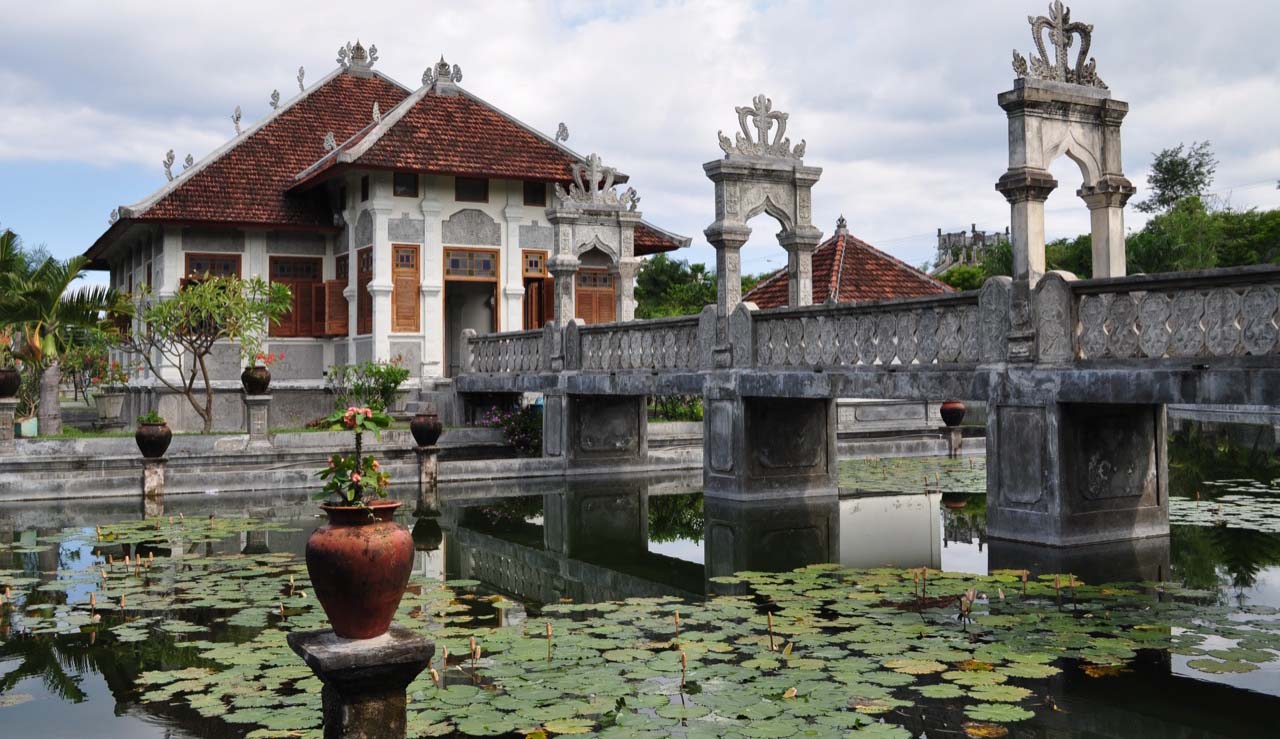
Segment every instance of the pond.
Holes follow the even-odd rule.
[[[414,491],[398,489],[417,547],[413,584],[397,619],[436,638],[437,658],[410,690],[410,736],[591,735],[617,737],[1272,736],[1280,697],[1280,485],[1273,438],[1258,444],[1245,430],[1178,431],[1170,445],[1172,530],[1170,537],[1069,551],[986,540],[983,459],[878,459],[842,462],[840,497],[736,505],[701,498],[696,475],[449,486],[426,516],[413,518]],[[73,502],[0,507],[0,734],[6,737],[218,737],[319,736],[319,683],[283,642],[287,631],[324,625],[301,559],[307,536],[320,523],[311,501],[297,497],[208,495],[171,498],[161,515],[143,518],[136,502]]]

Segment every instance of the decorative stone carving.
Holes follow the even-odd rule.
[[[349,42],[337,50],[337,64],[346,71],[357,72],[369,72],[378,59],[377,49],[376,45],[370,45],[367,51],[358,39],[354,45]]]
[[[1168,350],[1171,337],[1168,325],[1170,314],[1170,302],[1163,293],[1147,293],[1142,299],[1138,307],[1139,329],[1139,347],[1144,356],[1158,358],[1164,356]]]
[[[280,99],[280,93],[278,89],[273,89],[270,95],[269,104],[273,111],[279,109]]]
[[[1052,364],[1069,363],[1074,357],[1074,349],[1071,339],[1073,324],[1071,317],[1072,300],[1070,286],[1063,272],[1049,272],[1035,288],[1034,303],[1037,343],[1037,357],[1039,362]]]
[[[167,180],[172,181],[173,179],[173,175],[171,169],[175,161],[174,149],[171,149],[167,151],[162,163]]]
[[[1117,358],[1133,358],[1136,354],[1138,340],[1137,327],[1137,303],[1131,294],[1114,295],[1107,312],[1107,324],[1109,331],[1107,351],[1110,355]]]
[[[376,124],[380,123],[382,119],[382,115],[378,101],[374,100],[372,108],[372,122]]]
[[[569,130],[564,122],[560,122],[558,125],[557,131],[555,135],[555,141],[560,142],[569,140]]]
[[[1210,292],[1205,301],[1204,323],[1206,335],[1206,343],[1211,353],[1216,356],[1233,356],[1239,344],[1239,329],[1235,323],[1240,310],[1240,298],[1235,292],[1227,288],[1220,288]]]
[[[1106,302],[1103,296],[1093,295],[1086,295],[1081,298],[1078,311],[1079,321],[1081,325],[1080,342],[1082,358],[1089,359],[1100,358],[1106,354],[1107,340],[1105,325],[1107,314]]]
[[[1278,335],[1277,327],[1274,322],[1277,309],[1277,298],[1275,289],[1269,286],[1252,287],[1244,294],[1243,303],[1244,325],[1242,335],[1242,340],[1245,351],[1252,355],[1265,355],[1271,353],[1276,346]]]
[[[422,80],[424,85],[431,84],[446,83],[459,84],[462,80],[462,72],[460,66],[455,64],[451,66],[447,63],[442,55],[433,68],[425,72]]]
[[[793,149],[790,140],[784,137],[789,114],[773,110],[771,99],[762,94],[753,97],[752,107],[740,106],[735,108],[741,131],[735,134],[735,138],[732,142],[722,131],[718,132],[719,144],[727,159],[736,156],[754,158],[780,158],[803,159],[807,143],[803,140]],[[777,129],[771,142],[768,135],[776,123]],[[754,137],[748,125],[748,118],[756,131]]]
[[[424,228],[424,220],[412,218],[408,213],[403,213],[397,218],[388,220],[388,237],[392,242],[405,243],[422,243]]]
[[[333,131],[328,131],[325,136],[323,142],[323,147],[326,152],[331,152],[337,149],[337,145]]]
[[[184,171],[194,165],[194,161],[193,156],[189,153],[184,160],[183,167]]]
[[[1175,356],[1197,356],[1202,352],[1204,345],[1204,335],[1201,324],[1204,308],[1203,296],[1196,292],[1180,294],[1174,298],[1169,324],[1172,332],[1172,340],[1171,349]]]
[[[481,210],[469,208],[458,211],[442,222],[442,236],[444,245],[453,245],[500,246],[502,242],[500,224]]]
[[[979,334],[981,342],[980,359],[983,363],[1005,362],[1008,357],[1008,336],[1010,329],[1010,309],[1012,281],[1006,277],[991,277],[985,283],[979,295]]]
[[[355,247],[360,248],[371,245],[374,241],[373,220],[371,213],[367,210],[363,210],[358,216],[354,232],[355,236]]]
[[[237,105],[230,117],[233,123],[235,129],[235,133],[237,136],[242,133],[240,124],[242,116],[241,106]]]
[[[109,215],[109,224],[114,225],[119,219],[120,215],[120,211],[119,207],[112,209]]]
[[[1101,88],[1106,89],[1105,85],[1096,73],[1096,61],[1087,55],[1091,44],[1092,25],[1071,21],[1070,10],[1059,0],[1050,3],[1048,16],[1028,17],[1038,54],[1032,54],[1029,66],[1027,60],[1015,49],[1013,53],[1013,68],[1018,78],[1033,78]],[[1082,42],[1073,67],[1069,65],[1069,51],[1077,34]],[[1054,60],[1050,62],[1044,39],[1045,31],[1054,52]]]
[[[634,212],[640,199],[633,187],[629,188],[620,195],[614,190],[614,181],[617,173],[615,168],[603,165],[599,156],[593,153],[586,158],[585,163],[576,163],[570,166],[570,173],[573,180],[568,187],[557,185],[555,191],[557,199],[557,206],[566,210],[576,210],[584,207],[597,208],[615,208]]]
[[[296,79],[300,93],[301,92],[305,91],[305,86],[304,82],[305,78],[305,68],[302,66],[300,66],[297,72]]]

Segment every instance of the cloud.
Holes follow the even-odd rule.
[[[696,239],[689,258],[714,261],[700,233],[713,218],[712,188],[700,164],[719,155],[714,132],[736,128],[733,107],[764,91],[790,116],[788,135],[808,141],[807,163],[825,168],[814,194],[814,222],[827,233],[842,212],[855,233],[914,264],[932,256],[935,229],[1005,228],[1009,209],[992,185],[1005,168],[1005,120],[994,96],[1012,84],[1008,49],[1030,50],[1027,13],[1043,13],[1043,1],[982,4],[704,1],[648,3],[477,2],[430,7],[409,0],[362,5],[357,16],[343,2],[265,3],[258,1],[201,4],[121,2],[74,5],[41,2],[7,14],[0,36],[7,53],[0,91],[8,122],[0,139],[0,163],[72,162],[88,167],[151,167],[162,185],[160,162],[166,148],[200,157],[231,136],[230,110],[242,106],[246,125],[267,114],[271,89],[292,95],[299,64],[312,82],[333,68],[336,47],[357,37],[380,48],[379,68],[412,88],[440,53],[463,68],[466,88],[546,132],[566,121],[575,150],[595,151],[633,176],[648,219]],[[1217,183],[1239,207],[1280,205],[1275,187],[1232,188],[1277,177],[1280,147],[1271,128],[1280,117],[1280,64],[1268,36],[1280,23],[1280,6],[1222,0],[1209,14],[1195,1],[1160,4],[1076,2],[1072,16],[1096,26],[1091,54],[1114,93],[1133,107],[1125,123],[1124,166],[1129,177],[1141,187],[1152,151],[1184,141],[1210,139],[1221,162]],[[1074,195],[1077,174],[1058,163],[1053,170],[1062,184],[1048,203],[1050,236],[1086,232],[1089,219]],[[756,271],[781,266],[773,225],[760,219],[744,254],[745,268]],[[84,219],[87,240],[101,229],[101,212],[65,214]],[[117,202],[134,202],[146,192],[119,192]]]

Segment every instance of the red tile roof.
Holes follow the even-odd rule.
[[[343,145],[341,155],[328,157],[326,161],[300,175],[298,184],[305,185],[324,179],[337,164],[358,168],[387,169],[462,176],[566,182],[570,180],[570,166],[580,161],[580,157],[457,87],[449,84],[441,89],[435,86],[415,94],[404,103],[406,109],[387,112],[387,125],[374,127],[367,133]]]
[[[813,303],[825,303],[834,290],[836,303],[859,302],[923,296],[951,292],[952,287],[854,237],[841,224],[833,236],[815,249],[813,256]],[[787,306],[789,286],[785,267],[764,279],[742,298],[763,309]]]
[[[636,256],[643,256],[672,251],[689,245],[691,240],[689,237],[682,237],[641,221],[634,230],[634,252]]]

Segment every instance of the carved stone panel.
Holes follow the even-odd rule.
[[[1277,340],[1277,328],[1274,321],[1277,309],[1277,296],[1274,288],[1267,286],[1250,288],[1243,296],[1243,313],[1244,325],[1242,335],[1242,340],[1246,353],[1253,355],[1262,355],[1269,354],[1275,348]]]
[[[485,246],[500,246],[502,242],[500,225],[488,215],[477,209],[470,208],[456,212],[442,223],[442,236],[444,244],[466,246],[470,245]]]
[[[1105,501],[1146,496],[1154,501],[1157,479],[1157,457],[1155,442],[1157,426],[1154,407],[1142,405],[1072,405],[1064,405],[1062,423],[1066,471],[1071,487],[1080,500],[1071,502],[1070,507],[1076,510],[1108,507]]]
[[[355,235],[355,244],[358,249],[373,244],[374,240],[373,223],[373,218],[370,210],[362,210],[358,217],[354,231]]]
[[[1070,334],[1073,327],[1071,317],[1072,298],[1069,284],[1061,275],[1050,273],[1044,277],[1036,287],[1034,298],[1034,307],[1037,331],[1038,358],[1040,362],[1053,364],[1070,362],[1075,356]]]
[[[585,458],[628,458],[638,456],[640,449],[640,421],[638,414],[641,406],[634,398],[626,397],[571,397],[573,411],[572,418],[576,457]]]
[[[398,243],[421,243],[424,235],[424,221],[420,218],[414,219],[407,213],[403,213],[397,218],[388,219],[388,236],[390,241]]]
[[[979,331],[981,339],[980,360],[985,363],[1006,361],[1008,353],[1008,336],[1010,324],[1011,279],[995,277],[987,280],[980,294],[979,305]]]
[[[827,406],[825,401],[799,401],[795,399],[775,399],[753,398],[743,402],[746,417],[747,447],[751,465],[751,474],[762,476],[789,475],[825,467],[827,447]]]
[[[1142,299],[1139,305],[1139,313],[1140,331],[1139,346],[1144,356],[1155,358],[1163,357],[1169,349],[1171,336],[1168,325],[1170,314],[1170,300],[1162,293],[1148,293]]]
[[[1041,407],[1000,406],[997,410],[998,416],[998,466],[999,492],[1002,504],[1030,506],[1042,500],[1044,487],[1043,452],[1045,444],[1045,409]]]
[[[1172,332],[1171,341],[1171,351],[1175,356],[1186,357],[1198,356],[1204,349],[1204,334],[1201,324],[1204,308],[1204,298],[1197,292],[1180,293],[1173,301],[1169,323]]]
[[[734,429],[733,418],[735,402],[730,400],[712,400],[707,403],[707,444],[711,469],[720,473],[729,473],[734,471]]]
[[[1233,356],[1239,347],[1240,331],[1236,323],[1240,308],[1240,297],[1234,291],[1227,288],[1219,288],[1209,293],[1205,300],[1204,324],[1207,344],[1211,353],[1216,356]]]
[[[543,249],[550,250],[553,245],[553,230],[550,226],[538,225],[521,225],[518,229],[520,247],[530,249]]]

